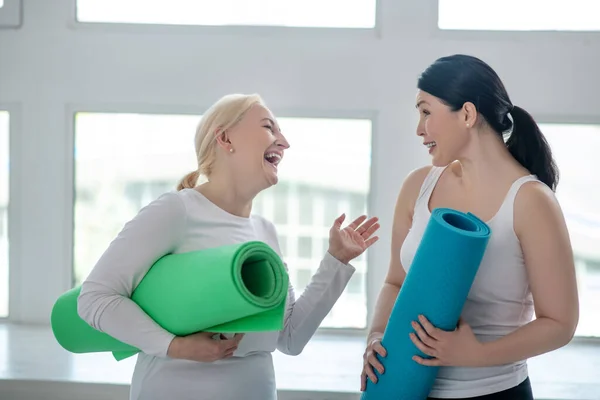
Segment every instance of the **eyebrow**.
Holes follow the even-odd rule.
[[[422,100],[418,102],[415,107],[418,108],[420,108],[418,107],[422,104],[429,104],[424,100]]]
[[[271,127],[275,129],[281,133],[281,129],[280,128],[271,118],[266,117],[262,119],[261,122],[264,121],[268,121],[273,126]]]

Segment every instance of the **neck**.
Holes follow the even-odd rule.
[[[508,150],[501,138],[494,132],[490,130],[483,132],[479,132],[469,146],[464,156],[458,159],[460,167],[455,170],[457,175],[460,177],[464,185],[469,186],[480,185],[480,184],[497,180],[498,174],[501,174],[509,168],[513,168],[518,165]]]
[[[209,181],[200,185],[196,189],[217,206],[227,212],[234,215],[247,218],[249,217],[252,209],[252,202],[257,193],[248,189],[244,189],[243,185],[240,185],[230,180],[222,179],[216,176],[211,176]]]

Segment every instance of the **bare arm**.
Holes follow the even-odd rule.
[[[376,218],[366,219],[365,215],[353,221],[344,231],[350,233],[342,235],[340,231],[343,217],[337,219],[330,231],[329,249],[322,260],[316,272],[300,297],[296,299],[293,287],[290,282],[285,315],[284,328],[279,334],[277,347],[281,352],[291,355],[299,355],[342,294],[356,269],[348,263],[378,240],[378,236],[371,236],[380,228]],[[280,255],[275,228],[271,225],[271,236]]]
[[[363,358],[363,370],[361,376],[361,391],[365,391],[367,376],[372,382],[376,383],[378,379],[374,372],[373,367],[377,369],[380,374],[384,373],[384,368],[382,364],[377,358],[375,353],[384,358],[387,354],[381,343],[382,338],[394,305],[406,275],[400,257],[400,251],[403,243],[412,225],[412,221],[415,204],[422,185],[431,167],[429,166],[412,171],[405,180],[402,186],[396,202],[392,231],[390,262],[388,272],[379,295],[375,308],[373,319],[367,340],[367,346]]]
[[[573,336],[579,319],[579,308],[573,254],[565,221],[559,205],[550,189],[540,184],[525,184],[515,202],[515,231],[520,240],[524,255],[526,267],[535,307],[536,319],[528,324],[499,340],[485,344],[482,358],[484,365],[495,365],[508,363],[533,357],[554,350],[567,344]]]
[[[398,196],[395,208],[392,232],[390,262],[388,272],[377,301],[374,313],[372,325],[368,337],[368,341],[371,342],[373,338],[381,337],[384,332],[394,304],[405,278],[406,274],[400,259],[400,250],[405,239],[412,225],[412,220],[415,203],[422,184],[431,167],[428,166],[412,171],[405,180]]]

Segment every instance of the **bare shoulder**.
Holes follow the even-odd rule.
[[[413,170],[409,172],[404,182],[404,185],[410,186],[414,188],[420,188],[420,187],[428,174],[432,170],[433,166],[430,165],[426,165]]]
[[[394,214],[393,231],[394,240],[403,241],[412,222],[412,218],[416,202],[422,186],[427,176],[433,167],[431,166],[425,166],[413,170],[408,174],[403,182],[397,198]]]
[[[399,195],[398,194],[397,204],[412,208],[417,198],[421,188],[427,176],[434,166],[429,165],[415,169],[408,173],[402,184]]]
[[[535,181],[524,183],[516,195],[514,209],[515,231],[518,235],[526,231],[544,227],[553,228],[564,225],[564,217],[556,195],[548,186],[541,182]]]

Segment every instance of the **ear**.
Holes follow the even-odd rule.
[[[475,105],[471,102],[465,102],[462,107],[463,121],[464,122],[466,127],[474,127],[475,125],[478,121],[478,114]]]
[[[223,129],[219,127],[214,133],[217,144],[221,147],[226,150],[231,147],[231,140],[230,142],[228,131]]]

